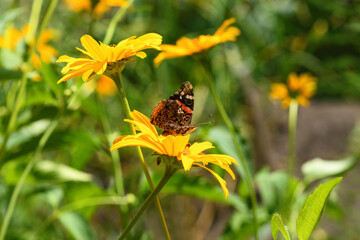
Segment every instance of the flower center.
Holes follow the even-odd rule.
[[[289,95],[292,99],[296,99],[299,94],[300,96],[300,92],[296,90],[297,91],[291,91],[290,89],[289,94]]]
[[[179,153],[185,156],[192,154],[191,153],[190,148],[191,144],[189,142],[185,147],[185,149],[181,152]]]

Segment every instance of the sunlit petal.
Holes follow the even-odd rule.
[[[224,192],[226,198],[228,198],[229,193],[227,188],[226,187],[226,181],[223,179],[216,173],[212,170],[200,164],[194,163],[194,165],[196,165],[205,169],[211,173],[218,181]]]
[[[157,66],[164,60],[167,59],[181,57],[191,55],[195,53],[201,52],[210,48],[220,43],[231,41],[235,41],[236,37],[240,35],[240,30],[235,27],[228,28],[229,25],[235,22],[234,17],[225,21],[221,26],[215,33],[214,35],[200,35],[199,37],[192,39],[186,38],[188,37],[183,37],[176,41],[175,45],[166,44],[160,45],[162,52],[158,54],[158,55],[154,60],[154,65]]]
[[[81,37],[81,43],[85,49],[76,48],[91,59],[77,58],[73,58],[65,55],[60,57],[56,62],[64,62],[69,63],[62,69],[62,73],[66,75],[58,81],[58,83],[69,80],[72,76],[78,76],[80,72],[87,73],[83,78],[84,82],[91,79],[95,76],[90,71],[91,68],[96,75],[101,75],[105,73],[109,63],[113,66],[121,66],[121,72],[124,66],[123,64],[132,60],[131,56],[136,56],[143,59],[147,56],[143,50],[151,48],[160,50],[159,46],[162,40],[162,36],[155,33],[151,33],[138,37],[140,38],[131,37],[119,42],[116,46],[110,46],[96,41],[89,35],[85,35]],[[55,54],[56,50],[47,48],[51,52]],[[51,58],[43,53],[45,60]],[[75,71],[80,70],[82,71]]]

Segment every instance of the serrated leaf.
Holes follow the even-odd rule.
[[[90,240],[95,239],[95,237],[90,226],[86,220],[80,215],[76,213],[72,212],[66,212],[68,213],[61,214],[59,218],[61,220],[60,221],[67,231],[71,234],[74,239],[79,240]]]
[[[303,164],[302,169],[301,169],[304,176],[305,181],[307,182],[311,182],[322,179],[330,177],[338,176],[351,169],[354,167],[359,160],[359,158],[353,157],[349,157],[341,160],[324,160],[320,158],[316,158],[307,162]]]
[[[271,229],[272,235],[274,239],[275,240],[277,240],[278,232],[279,231],[280,231],[286,240],[290,240],[291,239],[286,227],[283,222],[281,217],[278,213],[274,213],[271,220]]]
[[[299,240],[307,240],[310,236],[316,227],[322,215],[327,200],[331,192],[336,185],[342,181],[342,177],[338,177],[324,184],[320,184],[313,193],[309,195],[305,202],[304,207],[300,210],[298,218],[296,222],[297,233]]]

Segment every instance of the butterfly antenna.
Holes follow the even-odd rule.
[[[215,120],[210,121],[206,122],[202,122],[205,120],[212,117],[212,114],[209,114],[208,116],[200,120],[193,124],[194,126],[198,126],[207,124],[211,124],[215,123]]]

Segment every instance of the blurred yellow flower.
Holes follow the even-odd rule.
[[[48,44],[48,42],[54,39],[55,35],[55,31],[50,29],[45,29],[39,38],[38,46],[37,47],[37,51],[32,57],[32,63],[35,68],[40,68],[41,64],[41,61],[48,63],[50,63],[52,59],[57,56],[57,51],[55,48]],[[10,50],[15,50],[20,41],[25,39],[29,32],[29,28],[27,24],[20,31],[15,28],[11,27],[6,30],[4,36],[0,36],[0,48],[4,48]]]
[[[229,193],[226,187],[226,181],[220,177],[217,173],[205,166],[210,163],[217,165],[227,171],[235,180],[235,176],[230,167],[229,167],[232,163],[237,164],[236,160],[230,156],[219,154],[204,154],[203,151],[215,147],[209,142],[195,143],[191,145],[189,143],[190,134],[184,136],[180,135],[175,136],[171,135],[163,136],[158,134],[154,126],[150,122],[149,118],[137,111],[133,111],[130,116],[135,120],[124,120],[136,125],[136,130],[141,132],[134,135],[121,136],[114,140],[111,150],[112,151],[116,149],[128,146],[139,146],[148,148],[153,150],[160,155],[166,155],[171,157],[175,157],[185,171],[189,171],[192,166],[199,166],[209,171],[219,182],[227,198]]]
[[[65,0],[68,6],[71,10],[76,12],[85,11],[89,11],[93,10],[94,17],[99,18],[103,16],[103,14],[107,12],[112,7],[123,7],[127,5],[127,0],[100,0],[93,8],[92,5],[92,1],[90,0],[75,0],[77,1],[71,0]]]
[[[110,78],[104,75],[103,75],[99,77],[96,83],[96,90],[99,96],[101,97],[108,96],[112,96],[116,94],[117,88],[113,80]]]
[[[86,50],[76,48],[84,54],[90,57],[90,59],[86,58],[74,58],[66,55],[60,56],[57,62],[65,62],[68,64],[60,71],[65,75],[57,82],[59,83],[66,81],[75,76],[82,76],[83,81],[88,81],[95,77],[95,74],[100,75],[104,73],[106,69],[116,63],[123,63],[132,61],[131,56],[136,56],[144,59],[147,55],[142,50],[151,48],[160,50],[159,45],[161,44],[162,38],[159,34],[153,33],[148,33],[137,38],[134,36],[126,39],[113,46],[106,45],[100,42],[100,44],[88,35],[81,36],[81,43]]]
[[[231,18],[226,20],[215,33],[214,35],[200,35],[199,37],[192,39],[186,38],[188,37],[183,37],[176,41],[176,45],[162,44],[160,47],[162,51],[154,60],[155,66],[158,66],[163,60],[173,58],[181,57],[191,55],[208,49],[212,47],[217,44],[229,41],[235,41],[240,34],[240,30],[236,27],[229,27],[229,25],[235,22],[235,18]]]
[[[299,104],[305,107],[310,105],[309,99],[315,94],[316,88],[316,83],[317,79],[309,73],[304,73],[299,75],[299,76],[295,73],[290,73],[287,80],[287,85],[282,83],[275,83],[271,85],[270,98],[277,99],[281,100],[282,106],[284,108],[288,108],[290,105],[292,99],[296,100]]]
[[[4,36],[0,36],[0,48],[2,48],[10,50],[14,50],[21,39],[23,39],[26,34],[27,30],[27,26],[26,26],[21,29],[23,30],[19,30],[13,27],[6,29]]]

